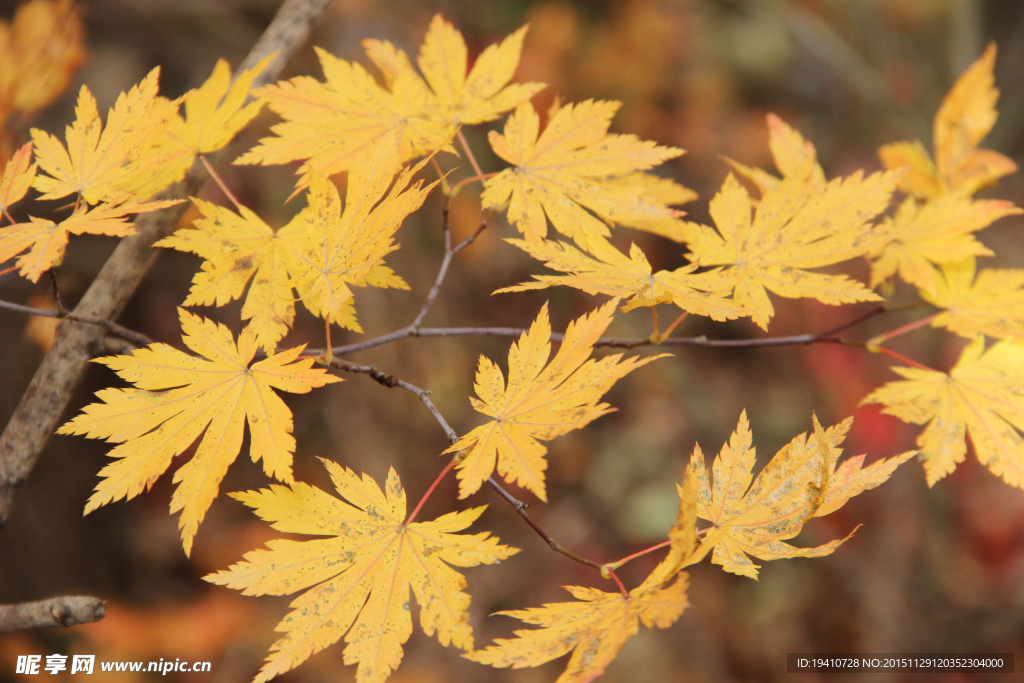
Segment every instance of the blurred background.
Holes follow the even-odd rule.
[[[771,169],[764,114],[774,111],[814,142],[828,177],[879,167],[875,151],[884,142],[917,138],[930,147],[932,117],[953,79],[995,39],[1001,119],[982,145],[1024,162],[1024,3],[1014,0],[555,0],[529,1],[335,0],[311,41],[339,56],[365,63],[360,40],[384,37],[414,55],[432,15],[440,11],[465,34],[472,57],[524,23],[531,24],[517,78],[550,83],[535,101],[542,110],[554,99],[612,98],[624,102],[613,128],[689,151],[660,170],[701,194],[685,208],[694,220],[708,222],[707,203],[728,172],[719,155]],[[796,545],[817,545],[865,525],[831,557],[766,563],[757,583],[705,563],[691,571],[690,608],[670,630],[640,630],[601,680],[614,682],[782,680],[788,652],[1015,652],[1024,667],[1024,495],[1001,482],[970,455],[954,474],[928,490],[920,463],[909,461],[884,485],[806,527]],[[291,598],[250,598],[200,580],[278,535],[236,501],[221,495],[199,529],[191,561],[181,551],[175,517],[169,516],[170,472],[148,494],[80,515],[109,447],[100,442],[55,435],[20,493],[0,540],[0,603],[79,593],[107,598],[107,617],[94,625],[0,635],[0,681],[12,680],[17,654],[96,654],[100,660],[210,659],[211,674],[170,674],[165,680],[246,681],[257,671]],[[917,430],[858,402],[890,378],[889,360],[855,349],[823,345],[759,350],[682,349],[618,383],[607,398],[619,411],[550,444],[549,505],[519,490],[537,521],[564,546],[600,561],[611,561],[663,540],[677,512],[676,483],[697,441],[709,456],[717,452],[746,408],[761,464],[797,434],[810,429],[813,410],[825,426],[855,415],[846,453],[867,453],[869,462],[913,448]],[[205,80],[218,56],[238,64],[275,13],[277,0],[94,0],[80,3],[87,51],[65,94],[47,109],[6,123],[9,145],[27,142],[30,125],[59,134],[73,118],[74,93],[87,82],[103,109],[158,64],[163,94],[174,97]],[[415,502],[440,470],[446,437],[413,394],[382,387],[364,376],[347,376],[345,383],[285,399],[295,414],[296,478],[330,489],[319,455],[382,479],[393,463]],[[560,584],[614,588],[591,570],[550,551],[490,489],[460,503],[450,476],[428,502],[424,516],[482,503],[490,506],[477,526],[524,550],[509,562],[467,571],[477,646],[510,634],[518,622],[488,613],[570,599]],[[500,239],[516,232],[497,217],[474,245],[460,253],[426,324],[433,326],[527,326],[547,299],[556,330],[598,301],[569,289],[488,296],[543,269]],[[459,432],[481,423],[467,401],[480,353],[505,365],[510,339],[409,339],[352,356],[424,388]],[[402,248],[387,260],[412,286],[412,291],[359,290],[355,303],[368,337],[388,332],[411,322],[442,260],[441,203],[437,192],[397,235]],[[199,259],[167,250],[119,322],[180,348],[176,306],[184,299]],[[523,671],[495,670],[465,661],[416,629],[393,682],[555,681],[565,660]],[[11,415],[53,335],[53,321],[0,312],[0,424]],[[294,168],[224,166],[219,171],[239,199],[277,227],[290,219]],[[823,331],[867,309],[774,298],[773,336]],[[115,245],[110,237],[73,237],[59,276],[65,304],[75,304]],[[959,338],[927,328],[894,341],[893,348],[931,366],[948,370],[964,344]],[[999,255],[983,264],[1024,268],[1020,218],[1013,216],[979,235]],[[356,669],[342,665],[343,643],[320,652],[280,681],[349,681]],[[680,244],[619,228],[616,243],[638,242],[657,269],[683,265]],[[675,334],[737,339],[764,335],[749,322],[720,324],[689,318]],[[48,287],[10,275],[0,278],[0,298],[39,307],[50,307]],[[451,207],[456,239],[475,231],[480,219],[478,189],[470,188]],[[222,492],[258,488],[268,481],[243,454],[222,484]],[[323,325],[302,309],[285,344],[323,345]],[[119,382],[107,368],[90,369],[66,417],[91,401],[92,392]],[[617,319],[612,336],[649,336],[650,314],[641,309]],[[864,339],[922,316],[911,313],[878,317],[848,334]],[[487,149],[485,125],[466,132],[486,172],[502,168]],[[278,118],[266,112],[237,141],[232,156],[255,143]],[[1018,174],[985,193],[1024,205],[1024,179]],[[284,73],[321,75],[312,48],[307,45]],[[660,558],[654,553],[624,567],[626,585],[636,585]],[[239,330],[240,304],[200,311]],[[367,338],[335,330],[335,344]],[[211,183],[200,196],[227,203]],[[4,0],[0,12],[9,21],[17,4]],[[864,264],[854,263],[845,271],[866,279]],[[108,673],[122,683],[147,676]],[[925,679],[877,674],[876,681]],[[897,288],[897,303],[917,295]],[[934,680],[976,680],[952,674]]]

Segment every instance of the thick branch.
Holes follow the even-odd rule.
[[[103,618],[105,611],[105,604],[102,599],[88,596],[63,596],[32,602],[0,605],[0,631],[6,631],[44,627],[61,626],[68,627],[97,621]]]
[[[40,366],[0,439],[0,525],[7,520],[15,492],[28,475],[66,406],[85,369],[87,363],[106,333],[105,326],[88,324],[65,324],[58,327],[54,343]],[[73,312],[77,316],[110,320],[118,317],[158,254],[152,244],[173,232],[187,207],[186,202],[167,209],[142,215],[135,222],[136,235],[122,239]],[[277,56],[252,84],[254,88],[275,79],[295,51],[307,38],[314,22],[329,4],[329,0],[285,0],[274,19],[243,63],[243,69],[276,51]],[[184,180],[161,193],[160,198],[183,199],[198,192],[209,176],[201,164],[195,164]],[[221,155],[211,155],[212,162]]]

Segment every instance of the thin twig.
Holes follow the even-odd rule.
[[[35,316],[63,319],[85,324],[102,326],[111,333],[138,346],[146,346],[155,342],[147,335],[131,330],[108,320],[92,316],[79,315],[71,312],[47,311],[0,300],[0,308]]]

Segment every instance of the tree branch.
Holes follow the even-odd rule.
[[[671,337],[661,341],[660,346],[681,346],[711,348],[762,348],[812,344],[817,343],[852,344],[858,345],[862,343],[834,335],[880,314],[897,310],[877,306],[834,328],[815,334],[732,340],[709,339],[706,335],[691,337]],[[526,328],[485,327],[418,328],[410,325],[393,332],[358,343],[332,348],[333,355],[342,356],[388,344],[398,340],[413,337],[493,336],[518,337],[527,332]],[[652,345],[650,338],[600,338],[593,346],[631,349],[640,346]],[[550,339],[559,342],[564,340],[564,333],[552,333]],[[323,355],[326,350],[312,349],[305,352],[311,355]]]
[[[0,605],[0,631],[6,631],[44,627],[61,626],[68,627],[98,621],[104,617],[105,605],[103,599],[87,596],[63,596],[32,602]]]
[[[8,519],[14,495],[31,470],[65,408],[91,357],[107,331],[105,325],[59,325],[54,343],[37,371],[0,439],[0,526]],[[185,202],[163,210],[141,215],[135,222],[136,234],[122,239],[75,309],[74,316],[113,320],[123,309],[158,255],[152,244],[173,232],[188,206]],[[275,79],[295,51],[307,38],[314,22],[327,7],[329,0],[285,0],[274,19],[241,65],[241,69],[249,68],[275,51],[277,55],[253,83],[254,88]],[[197,193],[209,176],[201,164],[195,163],[184,180],[158,195],[160,199],[184,199]],[[210,156],[212,163],[222,156],[224,151]]]
[[[91,316],[85,316],[66,311],[50,311],[37,309],[0,300],[0,308],[35,316],[69,320],[80,323],[101,326],[111,333],[138,346],[145,346],[150,344],[154,341],[146,335],[132,330],[107,320]]]

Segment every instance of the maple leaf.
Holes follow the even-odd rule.
[[[287,269],[289,249],[295,249],[302,229],[299,215],[276,232],[247,207],[239,205],[238,212],[193,197],[193,202],[203,217],[194,221],[191,228],[181,229],[157,242],[156,246],[194,253],[204,259],[201,271],[194,276],[191,289],[183,305],[222,306],[242,296],[247,284],[252,281],[241,314],[242,320],[249,320],[259,345],[271,353],[293,323],[295,312],[292,281]]]
[[[564,587],[579,601],[546,604],[541,607],[497,612],[542,628],[516,630],[514,639],[498,639],[487,648],[463,655],[466,659],[500,668],[522,668],[538,666],[572,651],[567,667],[555,683],[586,683],[601,675],[626,642],[639,631],[639,622],[650,628],[667,628],[679,618],[689,604],[686,594],[688,576],[684,573],[671,585],[664,588],[652,588],[645,585],[631,591],[627,596],[579,586]]]
[[[20,111],[23,116],[31,115],[52,103],[67,87],[76,71],[86,57],[80,6],[73,5],[73,0],[32,0],[18,6],[11,24],[0,19],[0,126],[14,111]]]
[[[599,400],[616,381],[633,370],[663,356],[635,357],[622,360],[622,353],[588,360],[594,345],[611,322],[619,300],[615,299],[570,323],[558,352],[549,363],[551,330],[546,303],[532,325],[510,349],[508,383],[497,365],[484,356],[480,357],[475,384],[478,399],[470,397],[473,408],[494,420],[472,430],[445,452],[467,451],[457,468],[460,481],[460,498],[465,498],[479,489],[495,469],[508,481],[525,487],[546,502],[545,474],[547,449],[539,442],[550,440],[583,426],[614,409]]]
[[[494,293],[522,291],[564,285],[580,289],[591,294],[604,294],[630,300],[629,306],[670,302],[690,313],[706,316],[718,321],[734,319],[749,314],[742,305],[727,297],[733,285],[732,279],[722,277],[720,268],[697,274],[695,263],[672,271],[664,270],[654,273],[646,257],[636,244],[631,245],[628,257],[602,238],[598,237],[588,241],[592,256],[569,244],[542,239],[535,241],[511,239],[506,240],[554,270],[561,271],[566,275],[534,275],[534,281],[500,289]]]
[[[38,129],[31,129],[39,168],[47,174],[36,176],[34,187],[43,193],[40,199],[58,199],[77,192],[88,204],[146,199],[155,192],[180,179],[185,170],[176,161],[180,153],[159,150],[155,145],[176,112],[177,103],[157,96],[159,70],[158,66],[127,93],[121,93],[108,115],[105,128],[101,125],[95,99],[86,86],[82,86],[76,106],[76,121],[66,129],[67,150],[55,136]]]
[[[537,240],[547,235],[547,219],[560,232],[585,248],[590,237],[610,235],[606,222],[635,227],[651,226],[672,217],[672,212],[653,195],[645,182],[627,184],[615,178],[649,169],[683,153],[681,149],[659,146],[630,135],[612,135],[607,132],[612,117],[621,103],[587,100],[579,104],[563,106],[554,113],[543,133],[539,133],[539,117],[530,102],[522,103],[506,121],[503,133],[491,131],[488,137],[494,153],[514,166],[486,180],[481,200],[483,207],[496,209],[508,204],[508,218],[528,240]]]
[[[996,103],[1000,92],[994,87],[995,44],[991,43],[980,58],[960,76],[945,98],[936,115],[934,123],[935,163],[919,141],[899,142],[883,146],[879,151],[880,160],[888,168],[909,167],[909,172],[898,181],[901,190],[922,199],[937,199],[948,194],[968,197],[993,184],[1002,176],[1016,172],[1018,167],[1010,158],[991,150],[979,150],[978,145],[991,130],[997,119]]]
[[[966,456],[965,436],[969,436],[979,461],[1011,485],[1024,488],[1024,422],[1024,348],[1009,341],[999,341],[986,351],[984,337],[979,337],[965,348],[956,364],[949,373],[910,367],[894,367],[893,371],[906,379],[887,383],[864,399],[863,403],[879,403],[885,406],[883,412],[894,415],[905,422],[927,426],[916,440],[920,447],[929,486],[951,473]]]
[[[335,185],[314,170],[310,175],[309,207],[301,213],[301,231],[297,231],[296,249],[290,253],[289,269],[294,273],[295,287],[306,307],[318,317],[352,327],[355,320],[345,307],[354,297],[349,285],[409,289],[408,285],[382,263],[384,256],[397,248],[392,237],[407,216],[418,209],[436,182],[424,186],[422,181],[410,184],[414,176],[427,161],[405,170],[391,183],[393,167],[387,155],[380,154],[350,170],[344,208]]]
[[[673,181],[650,173],[636,172],[618,177],[608,178],[602,181],[606,186],[630,188],[635,192],[637,188],[642,189],[642,196],[668,207],[685,204],[696,200],[699,196],[696,192]],[[685,242],[689,233],[688,224],[680,218],[686,213],[676,210],[669,210],[668,214],[654,219],[643,217],[631,219],[625,217],[620,221],[621,225],[637,229],[664,237],[676,242]]]
[[[232,494],[280,532],[329,537],[310,541],[272,540],[268,550],[252,550],[236,566],[205,577],[207,581],[243,591],[246,595],[285,595],[309,589],[291,603],[292,611],[276,628],[287,634],[272,646],[270,655],[254,683],[260,683],[288,670],[345,636],[344,663],[359,664],[356,679],[360,683],[382,682],[400,664],[404,644],[412,633],[410,588],[420,607],[420,626],[429,637],[436,633],[439,643],[472,651],[473,641],[468,612],[470,596],[462,591],[466,578],[450,566],[469,567],[497,562],[518,553],[518,549],[502,545],[487,532],[470,535],[458,534],[479,518],[485,507],[449,513],[427,523],[406,521],[406,496],[396,473],[391,467],[383,492],[373,479],[323,459],[343,501],[304,483]]]
[[[769,133],[769,149],[777,169],[783,177],[791,176],[800,173],[804,163],[811,163],[811,186],[817,189],[823,189],[826,184],[824,172],[817,160],[816,150],[813,144],[774,113],[768,113],[766,117]],[[778,188],[780,182],[779,178],[761,169],[745,165],[727,157],[722,158],[741,176],[757,187],[761,195]]]
[[[219,59],[210,76],[200,87],[189,92],[183,98],[184,117],[177,115],[168,124],[164,135],[171,141],[195,154],[206,154],[220,149],[228,144],[242,128],[258,115],[264,104],[260,99],[245,104],[253,81],[277,54],[273,52],[250,69],[241,71],[232,81],[230,66],[226,60]],[[187,161],[191,165],[191,156]]]
[[[776,188],[765,192],[751,220],[752,203],[748,194],[731,173],[710,204],[710,212],[718,230],[695,224],[690,259],[701,266],[729,265],[723,276],[733,277],[735,301],[749,310],[755,323],[765,330],[774,310],[766,290],[788,298],[810,297],[831,305],[880,299],[860,283],[845,276],[814,273],[805,270],[837,263],[865,254],[883,240],[870,221],[887,207],[893,188],[892,174],[875,173],[865,178],[858,172],[844,179],[833,180],[821,189],[815,189],[812,160],[806,158],[799,170],[783,178]]]
[[[712,551],[712,563],[722,565],[724,571],[757,579],[758,569],[749,556],[770,560],[800,557],[820,557],[830,554],[848,538],[835,540],[815,548],[797,548],[785,542],[799,534],[806,520],[839,509],[849,498],[884,482],[896,467],[914,455],[912,451],[862,469],[863,457],[848,460],[837,472],[836,463],[841,451],[838,447],[845,437],[852,423],[852,418],[824,431],[814,417],[814,435],[800,434],[781,449],[754,479],[752,473],[755,457],[748,420],[744,411],[728,444],[724,445],[712,466],[713,484],[709,481],[703,453],[698,445],[688,465],[696,480],[697,516],[712,523],[691,562],[696,562]]]
[[[254,462],[262,459],[265,473],[282,481],[292,482],[291,463],[295,448],[291,412],[273,389],[299,394],[341,379],[311,367],[313,359],[295,360],[304,347],[293,348],[249,365],[257,351],[256,334],[249,327],[242,331],[236,344],[228,328],[179,309],[184,344],[201,356],[191,356],[159,342],[125,356],[99,358],[94,361],[107,366],[137,388],[100,390],[97,395],[101,402],[85,406],[82,413],[57,430],[59,434],[81,434],[119,444],[108,455],[116,460],[99,471],[102,478],[86,505],[85,514],[116,499],[131,498],[148,489],[170,465],[172,459],[200,439],[195,455],[173,475],[178,485],[171,502],[171,512],[182,511],[179,524],[184,550],[188,555],[198,526],[217,493],[221,479],[240,451],[245,423],[250,431],[250,455]]]
[[[120,237],[135,234],[134,226],[129,222],[128,215],[153,211],[177,204],[181,200],[163,200],[141,203],[127,201],[104,203],[90,209],[83,207],[58,224],[50,220],[31,217],[29,222],[15,224],[0,228],[0,264],[28,249],[16,262],[20,274],[33,282],[37,281],[43,272],[62,262],[69,234],[94,234]]]
[[[26,143],[14,153],[5,165],[3,174],[0,178],[0,213],[9,213],[10,206],[22,199],[30,188],[37,170],[37,164],[32,163],[32,143]]]
[[[928,302],[945,310],[931,321],[932,327],[945,327],[954,333],[972,340],[980,334],[1009,339],[1024,340],[1024,269],[983,269],[976,275],[976,263],[973,256],[957,262],[943,264],[934,297],[924,294]]]
[[[386,87],[381,87],[362,66],[339,59],[317,48],[325,82],[304,76],[266,86],[256,91],[284,121],[271,129],[276,136],[266,138],[234,162],[241,164],[281,164],[301,160],[299,189],[306,186],[310,167],[328,176],[357,167],[361,157],[373,158],[381,149],[398,149],[397,165],[446,146],[458,126],[489,121],[526,100],[544,86],[533,83],[508,85],[518,64],[525,28],[509,36],[500,44],[486,48],[467,75],[467,49],[461,34],[438,15],[431,22],[420,53],[419,66],[427,80],[414,70],[405,52],[386,41],[363,41],[368,55],[384,75]]]
[[[892,217],[886,218],[880,229],[885,238],[872,249],[871,286],[876,286],[897,273],[905,281],[916,286],[924,297],[936,297],[941,277],[934,264],[943,264],[961,261],[968,256],[992,255],[991,251],[976,239],[973,233],[1006,216],[1021,214],[1022,210],[1010,202],[1001,200],[975,200],[955,195],[947,195],[920,205],[913,197],[907,198]]]
[[[365,286],[409,288],[402,279],[382,263],[383,256],[396,248],[391,238],[407,215],[417,209],[433,185],[424,186],[419,182],[410,186],[410,181],[421,165],[402,173],[384,198],[392,179],[390,161],[384,154],[349,172],[348,191],[344,213],[335,185],[313,170],[308,206],[276,233],[251,210],[241,205],[236,212],[198,199],[192,199],[204,218],[196,220],[190,229],[181,229],[155,245],[197,254],[205,260],[201,271],[194,276],[192,287],[184,305],[222,305],[241,297],[247,285],[252,281],[242,312],[242,320],[250,320],[259,344],[270,353],[292,325],[295,313],[293,287],[299,290],[303,302],[312,312],[344,327],[361,332],[352,301],[351,286]]]

